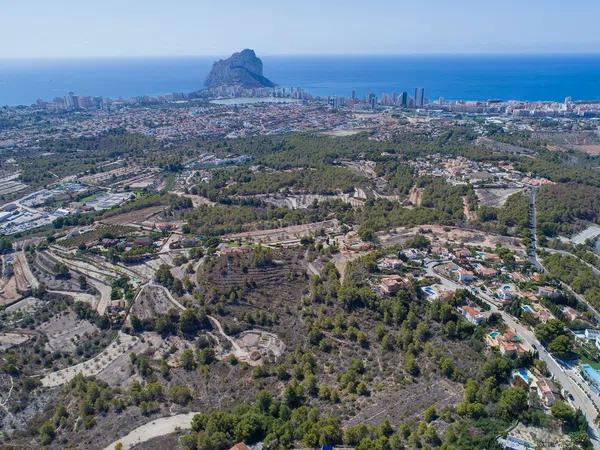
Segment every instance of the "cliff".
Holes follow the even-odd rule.
[[[246,88],[275,87],[275,84],[263,76],[263,65],[261,59],[257,57],[254,51],[250,49],[246,49],[241,52],[235,53],[229,58],[215,62],[211,71],[205,81],[205,85],[208,89],[220,86],[232,86],[236,85]]]

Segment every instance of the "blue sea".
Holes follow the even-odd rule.
[[[265,76],[282,86],[301,87],[318,96],[339,95],[349,97],[354,89],[360,97],[372,92],[376,94],[407,91],[412,94],[415,87],[424,87],[427,98],[482,100],[488,99],[515,100],[563,100],[567,95],[576,99],[600,99],[600,55],[493,56],[262,56]],[[72,91],[79,95],[114,97],[130,97],[144,95],[157,95],[174,92],[190,92],[201,88],[215,58],[201,57],[159,58],[52,60],[0,60],[0,105],[32,104],[38,98],[49,100]]]

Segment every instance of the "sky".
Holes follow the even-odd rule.
[[[170,56],[206,55],[225,56],[243,48],[254,48],[259,55],[370,54],[600,53],[600,33],[598,27],[600,0],[282,0],[0,0],[0,58],[60,58]]]

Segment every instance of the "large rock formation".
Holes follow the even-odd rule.
[[[233,54],[230,58],[215,62],[211,71],[205,81],[205,87],[212,88],[222,86],[240,86],[246,88],[275,87],[275,84],[263,76],[263,66],[262,62],[251,49],[246,49],[241,52]]]

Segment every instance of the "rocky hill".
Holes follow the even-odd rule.
[[[209,88],[214,88],[220,86],[240,86],[246,88],[275,87],[275,83],[263,76],[263,64],[260,58],[258,58],[253,50],[246,49],[238,53],[235,53],[229,58],[215,62],[211,71],[205,81],[205,86]]]

